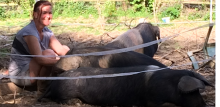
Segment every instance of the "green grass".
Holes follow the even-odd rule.
[[[30,19],[28,18],[12,18],[14,19],[10,19],[4,20],[5,21],[0,20],[0,25],[3,26],[9,27],[12,26],[23,26],[27,25],[30,21]]]
[[[90,34],[99,35],[104,33],[105,32],[118,31],[124,31],[128,30],[128,27],[123,24],[125,21],[125,17],[119,17],[118,20],[120,20],[121,24],[116,27],[115,26],[117,25],[107,25],[104,27],[104,31],[102,30],[98,24],[99,22],[99,20],[94,18],[87,18],[80,17],[76,18],[56,18],[52,20],[51,26],[48,27],[56,34],[56,35],[67,32],[84,32]],[[3,31],[9,33],[17,33],[23,26],[27,25],[30,21],[29,17],[25,19],[12,19],[4,21],[0,21],[0,31]],[[188,24],[184,24],[184,26],[191,26],[193,25],[194,27],[199,26],[206,24],[207,23],[190,23]],[[176,26],[174,26],[179,24],[161,24],[160,27],[170,27],[174,29],[175,29]],[[91,26],[88,26],[74,25],[74,23],[80,23],[87,24],[91,24]],[[139,18],[132,18],[136,20],[132,22],[132,26],[130,27],[134,27],[134,25],[136,25]],[[131,19],[129,18],[128,17],[126,23],[129,24]],[[179,19],[181,20],[179,21],[176,18],[175,22],[178,22],[184,21],[183,19]],[[154,23],[154,22],[153,18],[152,20],[148,19],[152,22],[150,23]],[[119,24],[119,22],[115,23],[118,24]],[[65,25],[65,24],[69,24],[70,25]]]

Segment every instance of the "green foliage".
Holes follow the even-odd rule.
[[[203,20],[208,21],[206,20],[210,20],[210,13],[209,13],[205,14],[205,16],[203,18]],[[215,20],[215,11],[212,15],[212,20]]]
[[[21,14],[23,15],[20,17],[24,17],[25,18],[30,16],[31,14],[32,16],[32,11],[33,5],[35,2],[35,0],[23,0],[25,1],[21,0],[22,1],[19,1],[18,5],[19,3],[22,9],[23,10]]]
[[[210,11],[206,12],[204,12],[205,14],[202,19],[206,21],[209,20],[210,20]],[[216,20],[216,13],[214,12],[212,14],[212,20]],[[215,8],[215,6],[213,6],[213,11],[216,11]]]
[[[188,19],[191,20],[199,19],[202,18],[203,15],[199,12],[194,12],[192,13],[191,13],[188,15]]]
[[[187,18],[190,20],[194,20],[201,19],[205,21],[210,20],[210,12],[208,11],[196,10],[195,8],[196,11],[189,14]],[[215,12],[213,12],[212,16],[212,20],[215,20]]]
[[[125,11],[121,5],[124,4],[121,2],[105,1],[105,3],[100,5],[102,13],[102,14],[105,18],[107,21],[107,23],[114,23],[121,22],[120,18],[118,17],[126,17],[127,19],[126,20],[130,19],[128,18],[144,17],[151,19],[153,18],[152,14],[153,8],[153,4],[154,0],[127,0],[127,4],[131,6],[126,10]],[[82,16],[85,18],[90,18],[91,15],[95,18],[99,17],[97,7],[93,4],[97,2],[84,2],[82,1],[74,2],[71,0],[59,0],[59,2],[53,2],[53,16],[54,18],[63,17],[70,17],[75,19],[76,18],[80,16]],[[14,3],[19,5],[13,6],[5,6],[0,7],[0,20],[3,20],[13,18],[29,18],[31,14],[32,16],[33,5],[35,2],[35,0],[0,0],[0,3],[8,4],[9,3]],[[166,7],[164,6],[159,9],[159,13],[158,18],[166,17],[170,17],[171,20],[178,18],[179,18],[181,10],[180,8],[180,4],[175,4],[172,6]],[[184,16],[190,20],[202,19],[203,20],[209,20],[209,12],[207,12],[206,5],[202,4],[202,6],[200,7],[194,8],[196,12],[190,13],[186,13],[188,14]],[[213,20],[215,20],[215,13],[213,13]],[[206,9],[202,11],[201,9]]]
[[[124,16],[129,18],[136,17],[153,17],[151,13],[146,12],[146,8],[141,9],[143,10],[138,11],[134,11],[134,10],[130,8],[125,11],[124,11],[122,7],[118,8],[117,8],[115,15],[116,13],[117,17],[123,17]]]
[[[115,16],[115,14],[114,14],[116,10],[115,4],[116,3],[111,1],[106,1],[104,4],[104,8],[103,6],[104,9],[103,14],[106,18],[107,17]]]
[[[180,9],[181,5],[177,4],[178,5],[171,6],[165,9],[165,11],[162,11],[161,16],[162,17],[170,17],[171,20],[179,18],[181,10]]]
[[[115,20],[117,20],[116,9],[116,8],[115,4],[116,6],[115,2],[110,1],[106,1],[103,6],[102,9],[103,11],[102,12],[103,16],[107,18],[107,23],[114,23]]]
[[[35,0],[5,0],[2,2],[6,4],[10,3],[18,4],[16,5],[11,5],[5,6],[5,10],[3,11],[5,11],[4,16],[0,16],[1,19],[8,18],[28,18],[32,13],[33,4],[35,3]],[[1,9],[0,10],[1,11],[2,11]],[[3,7],[0,7],[1,8]]]
[[[9,3],[11,1],[9,0],[0,0],[0,3]]]
[[[144,7],[145,9],[144,3],[143,5],[143,0],[129,0],[131,5],[132,5],[133,11],[135,11],[136,12],[137,11],[141,11]]]
[[[6,18],[5,13],[5,9],[2,7],[0,7],[0,19],[3,20],[4,20],[5,16]]]
[[[58,16],[69,17],[76,17],[81,16],[88,17],[89,14],[95,15],[95,16],[99,15],[97,13],[97,9],[95,7],[91,6],[91,3],[85,2],[66,2],[66,0],[61,0],[60,2],[56,2],[53,9],[53,13],[54,17],[60,17]]]
[[[148,12],[153,12],[153,6],[154,0],[146,0],[145,2],[147,9]]]
[[[198,11],[198,8],[195,8],[195,11]]]

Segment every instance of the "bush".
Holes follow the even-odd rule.
[[[115,3],[115,2],[110,1],[106,1],[103,8],[104,8],[103,11],[104,9],[103,14],[106,18],[107,17],[116,16],[114,14],[116,10]]]
[[[188,15],[188,19],[191,20],[199,19],[202,18],[203,15],[201,13],[197,12],[192,12],[194,13],[191,13]]]
[[[206,13],[206,14],[203,18],[203,20],[209,20],[210,18],[210,13]],[[216,12],[213,12],[212,15],[212,20],[216,20]],[[217,6],[213,7],[213,11],[216,11],[216,7]]]
[[[54,17],[64,16],[65,17],[72,17],[85,16],[90,14],[94,15],[94,16],[98,14],[97,9],[95,7],[91,6],[91,4],[87,2],[67,2],[64,0],[60,1],[62,2],[56,2],[53,9],[54,14],[53,12]]]
[[[206,20],[210,20],[210,13],[207,13],[203,18],[203,20],[208,21]],[[216,12],[212,13],[212,20],[215,20],[215,13]]]
[[[144,4],[143,3],[144,0],[128,0],[131,5],[132,5],[133,11],[136,11],[134,12],[139,11],[140,11],[144,8],[145,8]]]
[[[3,20],[6,18],[5,13],[5,9],[2,7],[0,7],[0,19]]]
[[[106,1],[103,7],[102,6],[103,10],[102,8],[103,11],[102,12],[103,16],[107,18],[107,23],[112,23],[116,20],[117,20],[116,10],[115,3],[115,2],[110,1]]]
[[[162,11],[161,16],[160,14],[161,19],[163,17],[170,17],[171,20],[176,19],[180,17],[180,14],[181,10],[180,9],[181,5],[178,4],[178,5],[171,6],[165,9],[165,11]]]
[[[154,0],[145,0],[145,5],[147,8],[148,13],[149,12],[153,12],[153,6]]]

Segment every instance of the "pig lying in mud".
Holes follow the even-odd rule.
[[[127,52],[114,54],[103,55],[95,56],[81,56],[65,57],[60,59],[55,66],[54,69],[61,69],[65,70],[76,69],[80,67],[94,67],[103,68],[120,67],[124,67],[142,65],[155,65],[161,67],[166,67],[166,66],[154,59],[146,55],[131,51]],[[107,51],[115,49],[116,48],[98,47],[88,47],[84,48],[76,48],[66,54],[70,55],[75,54],[89,53],[94,52]]]
[[[207,86],[212,86],[203,76],[195,72],[190,71],[186,70],[173,70],[168,68],[162,69],[160,67],[149,65],[151,66],[119,67],[121,68],[79,68],[74,70],[66,71],[59,75],[59,77],[72,77],[85,76],[106,74],[125,73],[139,72],[140,71],[149,70],[146,72],[144,72],[133,75],[125,76],[112,77],[98,78],[78,79],[70,80],[53,80],[48,87],[46,92],[44,94],[38,101],[40,101],[44,98],[48,98],[59,103],[65,103],[72,99],[80,99],[82,102],[93,105],[106,106],[137,106],[158,107],[165,103],[172,103],[178,106],[185,107],[206,107],[206,104],[200,94],[199,89],[203,89]]]

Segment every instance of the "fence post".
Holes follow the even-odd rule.
[[[180,18],[182,16],[184,4],[184,2],[183,4],[184,0],[181,0],[181,9]]]
[[[126,12],[127,11],[127,7],[126,0],[124,0],[125,1],[122,1],[123,8]]]
[[[212,23],[212,0],[210,0],[210,23]]]
[[[153,5],[153,9],[154,19],[155,24],[156,22],[156,15],[155,10],[156,0],[154,0]]]

